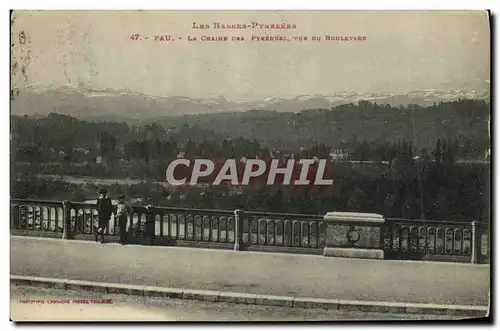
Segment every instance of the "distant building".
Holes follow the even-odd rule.
[[[74,148],[74,152],[81,153],[85,155],[89,155],[90,153],[90,149],[89,149],[85,147],[79,147],[75,149]]]
[[[347,149],[335,148],[331,150],[330,155],[331,159],[334,160],[343,160],[348,159],[349,155],[349,151]]]
[[[488,161],[490,160],[491,156],[491,148],[488,148],[485,152],[485,160]]]

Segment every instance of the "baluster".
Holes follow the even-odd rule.
[[[285,233],[283,232],[285,231],[284,226],[284,220],[278,220],[276,224],[276,235],[275,244],[278,245],[283,246],[284,244]]]
[[[34,226],[33,225],[33,210],[32,206],[28,206],[27,209],[27,220],[28,228],[29,230],[33,230]]]
[[[319,248],[323,248],[326,244],[326,226],[324,222],[322,220],[318,225],[318,246]]]
[[[186,238],[186,212],[183,212],[179,215],[178,220],[178,239],[183,240],[187,239]]]
[[[275,227],[277,219],[271,219],[267,221],[266,226],[266,243],[269,245],[273,245],[273,247],[276,243],[275,241],[276,233],[276,227]]]
[[[16,229],[22,229],[21,212],[21,207],[22,206],[18,205],[16,207],[16,215],[15,213],[16,221]]]
[[[284,230],[283,234],[284,240],[284,246],[293,246],[293,229],[291,220],[286,220],[284,223]]]
[[[479,263],[480,251],[480,239],[479,228],[478,230],[479,225],[477,221],[472,221],[471,224],[472,229],[471,234],[471,263],[475,264]]]
[[[273,243],[276,247],[277,243],[278,236],[277,231],[278,233],[277,229],[278,221],[280,220],[275,220],[273,223],[274,236],[273,241]]]
[[[419,251],[419,235],[418,228],[417,226],[413,226],[412,228],[411,226],[411,241],[412,251],[417,252]]]
[[[71,202],[65,200],[64,202],[63,200],[63,232],[62,239],[71,239],[70,226],[70,216]]]
[[[262,225],[260,227],[261,229],[261,233],[259,233],[259,238],[263,238],[263,243],[261,239],[261,244],[266,245],[267,245],[268,241],[267,234],[268,229],[267,228],[267,224],[269,220],[262,219],[260,221]]]
[[[226,243],[227,241],[228,232],[227,217],[225,216],[221,216],[219,220],[218,235],[219,239],[220,237],[220,242]],[[224,232],[224,236],[222,235]]]
[[[414,246],[414,227],[412,226],[410,226],[407,228],[408,230],[407,234],[408,232],[407,250],[408,252],[412,252],[415,251]]]
[[[206,236],[207,228],[207,220],[208,222],[208,226],[210,226],[210,217],[209,217],[205,215],[205,216],[202,217],[203,231],[202,240],[204,241],[208,241],[210,237],[210,230],[207,237],[207,234]]]
[[[176,240],[180,239],[179,238],[179,234],[178,219],[178,215],[176,214],[171,214],[170,223],[171,221],[171,230],[172,230],[172,226],[175,226],[175,231],[171,231],[172,232],[175,239]],[[203,238],[203,236],[204,234],[202,230],[201,237],[201,241]],[[202,221],[202,228],[203,226],[203,219]]]
[[[437,235],[436,228],[433,227],[429,227],[427,233],[428,231],[428,235],[430,238],[428,239],[429,245],[432,241],[432,249],[430,249],[431,254],[435,254],[437,253],[436,246],[436,239]],[[430,234],[431,232],[432,234],[432,235]]]
[[[169,214],[168,222],[169,234],[170,239],[171,238],[177,240],[176,233],[177,229],[176,228],[177,216],[174,211]],[[200,226],[201,228],[201,223]],[[200,239],[201,241],[201,236]]]
[[[212,241],[219,242],[220,238],[219,233],[219,225],[218,216],[215,216],[215,215],[211,217],[211,228],[210,232],[212,235]],[[214,230],[215,232],[215,236],[214,235]],[[214,241],[214,236],[215,238],[215,240]]]
[[[164,215],[165,215],[163,211],[159,214],[159,236],[162,240],[164,237]]]
[[[316,223],[311,221],[309,222],[308,223],[309,230],[308,233],[308,247],[314,247],[314,243],[312,242],[313,234],[312,236],[313,231],[312,230],[312,226]]]
[[[426,232],[424,227],[420,226],[417,229],[418,234],[418,238],[417,249],[419,251],[427,252],[426,241]]]
[[[439,254],[438,245],[437,247],[438,237],[438,232],[439,228],[436,227],[435,229],[434,242],[434,250],[435,254]]]
[[[261,225],[262,233],[261,235],[260,235],[263,240],[262,244],[264,245],[268,245],[269,241],[267,237],[267,233],[269,229],[268,228],[267,226],[271,220],[269,219],[264,219],[260,222],[262,222],[262,227]]]
[[[39,215],[39,209],[41,209],[37,206],[35,206],[33,210],[34,226],[34,230],[41,230],[41,227]]]
[[[389,240],[388,243],[388,248],[389,252],[392,252],[393,250],[394,232],[394,228],[395,226],[393,222],[388,222],[387,225],[387,232]]]
[[[316,220],[314,221],[310,221],[309,224],[309,238],[308,236],[309,243],[309,247],[314,248],[318,247],[317,246],[317,240],[316,236],[317,232],[317,222]]]
[[[459,228],[453,230],[453,244],[452,248],[453,254],[457,255],[461,255],[461,251],[459,250],[457,251],[459,244],[458,246],[457,241],[460,242],[461,240],[461,236],[460,238],[461,232]]]
[[[453,254],[453,240],[454,242],[453,233],[453,229],[447,228],[446,228],[444,232],[445,244],[445,249],[444,253],[447,255],[449,255]],[[449,246],[448,234],[450,234],[451,232],[451,242]],[[449,247],[449,251],[448,249]]]
[[[202,228],[201,223],[201,217],[198,215],[194,215],[194,230],[193,232],[195,241],[201,241],[202,230],[200,229]],[[199,229],[199,231],[196,230]],[[199,232],[199,237],[198,235]]]
[[[251,225],[250,231],[252,231],[251,239],[251,243],[253,244],[257,244],[258,242],[258,237],[259,229],[258,218],[257,220],[254,216],[251,220]],[[255,237],[255,241],[254,239]],[[254,230],[256,231],[253,231]]]
[[[241,243],[248,244],[250,243],[250,225],[248,217],[239,216],[242,217],[240,222],[241,226]],[[236,224],[237,218],[235,221],[234,219],[234,224]],[[234,234],[234,229],[233,232]]]
[[[445,229],[441,228],[438,228],[436,234],[437,232],[436,238],[437,236],[438,241],[442,243],[441,247],[438,249],[437,250],[438,254],[445,254],[445,238],[446,234],[445,233]],[[436,247],[438,247],[437,245]]]
[[[59,224],[58,209],[57,207],[53,209],[54,211],[55,230],[57,232],[59,232],[60,225]]]
[[[403,234],[404,226],[400,226],[398,233],[399,237],[398,239],[399,241],[399,251],[401,252],[403,251],[402,242],[403,238]]]
[[[224,216],[217,216],[218,220],[217,223],[217,227],[216,231],[217,233],[218,242],[226,242],[224,238],[224,240],[222,240],[222,220],[225,219]]]
[[[50,207],[48,210],[48,214],[50,225],[50,229],[51,227],[52,232],[55,232],[57,228],[56,225],[55,219],[53,211],[54,210],[53,207]]]
[[[171,221],[172,216],[171,212],[168,212],[167,214],[166,212],[163,220],[164,226],[163,224],[164,233],[164,237],[171,239],[173,238],[172,229],[172,219]],[[194,232],[193,234],[193,239],[194,237]]]
[[[464,255],[468,255],[465,251],[465,236],[467,229],[462,229],[462,233],[461,250],[461,254]]]
[[[192,215],[193,214],[186,214],[186,239],[189,240],[194,240],[194,232],[195,230],[194,219]]]
[[[213,226],[212,221],[212,217],[210,216],[206,216],[205,215],[204,222],[208,223],[208,232],[207,241],[210,242],[212,241],[212,228]]]
[[[156,238],[160,238],[161,236],[161,218],[160,216],[156,211],[153,217],[154,235]]]
[[[30,230],[29,217],[29,207],[30,206],[26,205],[24,210],[25,212],[24,211],[25,225],[25,229]]]
[[[292,224],[293,231],[292,240],[293,240],[292,243],[294,247],[300,246],[302,238],[301,228],[300,221],[296,220],[294,220]],[[297,239],[298,237],[298,241]]]
[[[244,226],[246,223],[248,228],[248,222],[245,223],[244,215],[237,219],[235,215],[234,217],[228,217],[227,228],[227,232],[228,242],[230,243],[234,243],[238,240],[240,244],[243,243],[248,243],[248,241],[245,242],[244,237]],[[236,230],[235,229],[237,225],[235,224],[238,222],[239,229],[238,230],[238,234],[236,234]],[[240,235],[239,241],[237,238],[239,233],[239,237]]]
[[[309,245],[309,229],[308,225],[309,225],[307,221],[302,221],[300,225],[301,227],[300,247],[308,247]],[[305,233],[306,232],[308,233]]]

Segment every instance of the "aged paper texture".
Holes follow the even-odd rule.
[[[491,232],[490,227],[490,16],[486,11],[12,11],[11,16],[11,214],[11,320],[16,321],[278,321],[442,319],[480,318],[489,314]]]

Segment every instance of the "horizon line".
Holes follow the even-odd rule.
[[[268,99],[294,99],[302,97],[326,97],[341,94],[368,96],[383,96],[406,95],[414,93],[430,92],[459,93],[468,94],[470,93],[491,95],[491,88],[472,89],[462,88],[447,89],[429,88],[414,89],[404,92],[363,92],[351,90],[339,90],[330,92],[327,94],[322,93],[302,94],[298,94],[294,96],[252,96],[233,98],[228,97],[222,94],[218,94],[205,97],[201,97],[182,95],[162,95],[132,90],[125,88],[99,87],[93,87],[79,86],[71,84],[65,84],[59,85],[51,84],[36,83],[27,85],[17,91],[35,91],[37,88],[46,91],[67,88],[71,88],[77,90],[86,90],[90,93],[95,92],[113,91],[117,92],[135,94],[159,98],[186,98],[198,100],[203,100],[219,98],[223,98],[229,101],[239,102],[244,101],[265,101]]]

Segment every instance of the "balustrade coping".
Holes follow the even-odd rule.
[[[314,218],[318,220],[323,220],[323,215],[319,214],[304,214],[284,213],[263,212],[244,211],[243,209],[243,212],[244,216],[268,216],[281,217],[310,218]]]
[[[413,224],[418,223],[418,225],[424,225],[428,224],[433,225],[443,225],[448,226],[453,225],[467,227],[471,227],[472,225],[472,221],[466,221],[468,220],[460,221],[453,221],[431,220],[413,219],[391,218],[386,218],[385,220],[390,223],[399,223],[404,225],[408,224],[409,225]]]
[[[11,198],[11,203],[13,202],[17,203],[26,204],[58,204],[62,206],[63,205],[63,201],[53,200],[38,200],[27,199]]]

